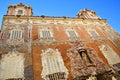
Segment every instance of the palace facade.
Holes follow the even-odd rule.
[[[81,10],[77,15],[77,16],[73,18],[64,16],[63,17],[47,16],[41,15],[43,16],[34,16],[33,14],[32,7],[19,3],[21,4],[10,5],[8,6],[8,10],[6,15],[3,16],[1,32],[0,33],[0,80],[120,80],[120,35],[112,29],[110,25],[107,22],[107,20],[100,18],[94,11],[86,9]]]

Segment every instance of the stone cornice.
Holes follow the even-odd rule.
[[[65,17],[67,18],[61,17],[50,17],[46,16],[48,17],[36,16],[6,16],[6,14],[3,18],[3,22],[5,20],[10,20],[8,19],[13,20],[11,19],[15,20],[13,19],[18,20],[28,20],[29,23],[29,20],[34,21],[30,24],[36,25],[34,24],[41,24],[41,22],[33,23],[35,20],[35,22],[40,20],[41,21],[53,21],[51,22],[56,23],[55,21],[61,21],[66,24],[69,24],[69,22],[72,22],[72,24],[83,24],[84,25],[85,24],[86,25],[90,23],[91,25],[91,22],[94,26],[96,24],[97,25],[101,24],[101,26],[107,25],[107,23],[108,25],[107,20],[103,19],[81,19],[75,18]],[[76,23],[76,22],[80,22],[81,23]],[[46,24],[51,24],[49,23],[48,23]],[[58,23],[60,22],[57,22]],[[61,25],[61,22],[60,23]]]
[[[6,18],[15,19],[19,18],[20,19],[38,19],[42,20],[40,19],[45,20],[53,20],[51,19],[55,20],[53,19],[58,20],[79,20],[77,21],[86,20],[91,20],[94,21],[92,20],[97,21],[108,21],[105,19],[82,19],[74,17],[66,17],[62,16],[64,17],[60,16],[61,17],[53,16],[43,16],[45,17],[41,16],[26,16],[22,15],[24,16],[16,15],[17,16],[11,15],[4,15],[3,19]]]

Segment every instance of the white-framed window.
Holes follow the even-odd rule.
[[[24,76],[24,53],[21,53],[17,51],[12,50],[14,51],[9,51],[7,55],[6,53],[2,58],[1,61],[2,59],[0,66],[0,80],[23,80]]]
[[[42,50],[41,57],[42,65],[43,69],[42,70],[42,74],[41,75],[43,76],[41,77],[45,79],[43,80],[67,80],[68,75],[68,71],[64,64],[63,58],[62,58],[61,54],[58,49],[47,48],[46,50]]]
[[[90,36],[95,38],[99,36],[99,34],[94,30],[90,30],[87,32],[91,35]]]
[[[73,29],[66,29],[66,33],[70,41],[71,40],[78,40],[79,38],[77,32]]]
[[[15,9],[15,15],[24,15],[26,11],[25,10],[24,8],[19,8],[21,7]]]
[[[108,39],[112,41],[115,46],[119,49],[120,49],[120,39],[119,35],[118,35],[111,29],[112,30],[108,29],[106,31],[106,35],[108,38]]]
[[[13,39],[21,39],[22,37],[22,31],[20,30],[11,30],[10,33],[10,37],[8,38]]]
[[[23,14],[23,10],[18,10],[18,14],[20,15]]]
[[[13,29],[9,31],[9,37],[7,41],[7,44],[11,45],[15,44],[13,45],[18,45],[24,43],[23,32],[23,30],[19,29]]]
[[[48,40],[47,41],[55,39],[52,37],[54,37],[51,29],[40,29],[39,32],[40,30],[39,34],[40,32],[40,40],[46,40],[44,41]]]
[[[110,46],[106,45],[103,45],[99,46],[99,48],[102,53],[107,60],[110,65],[114,65],[115,64],[120,63],[120,57]]]

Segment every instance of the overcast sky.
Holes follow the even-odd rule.
[[[36,16],[44,15],[47,16],[63,16],[72,17],[76,17],[76,14],[81,10],[85,8],[95,11],[102,19],[107,19],[109,24],[110,24],[111,27],[119,33],[120,33],[120,0],[0,0],[0,26],[2,23],[2,19],[3,15],[6,15],[7,11],[7,9],[8,5],[12,4],[16,4],[21,3],[31,6],[33,9],[33,15]]]

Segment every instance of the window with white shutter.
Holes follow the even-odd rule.
[[[90,35],[93,37],[97,37],[98,35],[98,33],[97,32],[93,30],[89,30]]]
[[[40,40],[44,40],[42,41],[46,40],[44,41],[50,41],[54,39],[53,36],[53,34],[51,30],[49,29],[40,29]]]
[[[70,41],[71,40],[78,40],[79,38],[77,32],[73,29],[66,29],[66,33]]]
[[[20,29],[14,29],[10,31],[9,34],[9,39],[7,41],[8,44],[13,45],[13,44],[16,45],[20,44],[24,42],[24,40],[22,36],[23,36],[23,31]]]
[[[11,30],[10,33],[10,39],[21,39],[22,37],[22,31],[20,30]]]

